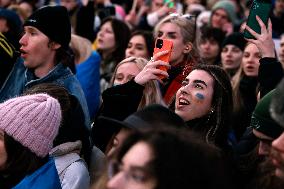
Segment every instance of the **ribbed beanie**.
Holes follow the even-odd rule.
[[[237,22],[236,9],[234,3],[229,0],[221,0],[217,2],[216,2],[212,8],[212,13],[216,11],[217,9],[221,9],[225,10],[228,15],[229,18],[232,23],[235,24]]]
[[[274,95],[275,91],[276,90],[273,90],[267,94],[258,102],[252,115],[251,122],[251,126],[258,131],[274,139],[280,136],[284,130],[277,122],[273,120],[270,114],[269,110],[272,97]]]
[[[25,21],[24,26],[32,26],[36,28],[42,32],[52,40],[62,45],[62,47],[66,49],[69,47],[69,43],[71,39],[71,25],[68,13],[66,8],[62,6],[45,6],[37,10]]]
[[[55,99],[45,94],[38,94],[34,95],[30,95],[13,98],[5,102],[0,104],[0,129],[4,130],[4,132],[29,149],[33,152],[40,157],[44,157],[48,154],[52,147],[54,138],[57,134],[60,125],[61,119],[61,110],[59,102]]]

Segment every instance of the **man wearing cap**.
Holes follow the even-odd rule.
[[[78,99],[83,109],[85,117],[85,124],[87,128],[90,128],[90,123],[87,105],[85,97],[81,87],[78,81],[67,66],[73,63],[69,50],[69,44],[71,37],[71,25],[66,8],[62,6],[45,6],[34,12],[24,23],[24,33],[19,42],[20,44],[21,57],[17,58],[16,62],[11,72],[0,91],[0,102],[13,97],[20,95],[27,89],[35,85],[42,83],[55,83],[63,86],[73,95]]]
[[[283,104],[284,98],[284,81],[283,79],[277,87],[274,95],[271,102],[270,109],[271,116],[283,129],[284,127],[284,108]],[[284,132],[282,132],[282,134],[276,139],[272,142],[272,151],[271,155],[272,157],[272,161],[276,168],[275,175],[284,180]]]

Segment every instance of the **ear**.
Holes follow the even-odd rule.
[[[50,43],[50,47],[52,50],[56,50],[60,48],[62,46],[58,43],[56,42],[52,42]]]
[[[185,46],[183,52],[185,54],[189,54],[190,52],[193,48],[193,44],[190,42],[188,42]]]

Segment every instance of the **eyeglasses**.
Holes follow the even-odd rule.
[[[130,166],[127,170],[123,165],[123,164],[116,161],[111,161],[108,166],[108,175],[110,179],[114,177],[119,174],[123,174],[123,178],[127,181],[134,184],[139,184],[144,183],[152,179],[153,177],[152,171],[150,171],[149,167],[145,166],[142,167],[138,166]]]

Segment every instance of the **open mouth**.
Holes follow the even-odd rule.
[[[180,98],[179,101],[179,105],[189,105],[191,103],[189,101],[183,98]]]

